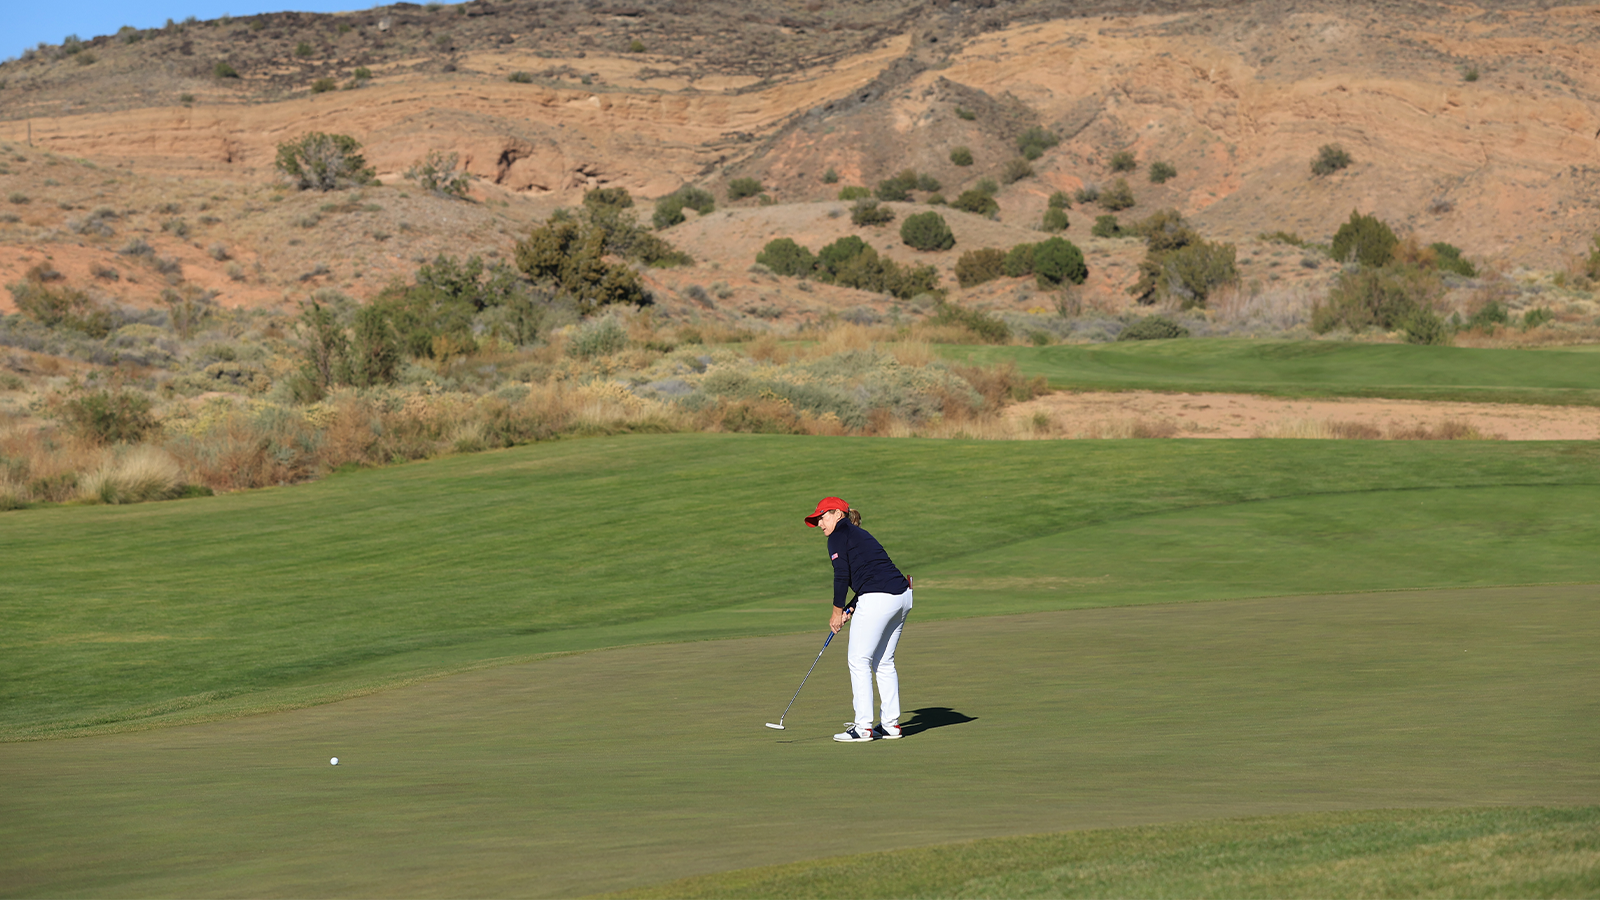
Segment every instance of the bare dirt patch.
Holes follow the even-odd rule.
[[[1475,437],[1514,440],[1589,440],[1600,438],[1600,408],[1363,399],[1285,399],[1242,394],[1204,393],[1128,392],[1059,392],[1009,407],[1005,416],[1019,430],[1029,430],[1041,438],[1152,437],[1233,438],[1274,437],[1403,439],[1425,437]]]

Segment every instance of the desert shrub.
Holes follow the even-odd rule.
[[[817,259],[808,249],[798,244],[790,238],[785,237],[771,240],[756,257],[756,262],[766,266],[776,274],[788,276],[808,276],[816,269]]]
[[[975,189],[964,191],[955,200],[950,202],[950,206],[957,209],[991,217],[999,212],[999,205],[992,195]]]
[[[1349,166],[1352,162],[1350,155],[1338,144],[1327,144],[1319,148],[1318,155],[1311,163],[1311,171],[1318,176],[1325,176]]]
[[[1495,299],[1491,299],[1468,318],[1465,324],[1465,328],[1481,331],[1492,331],[1495,325],[1508,325],[1510,320],[1509,310]]]
[[[840,177],[836,170],[830,166],[825,171],[822,177],[823,184],[834,184],[838,182]]]
[[[634,207],[634,201],[627,189],[620,187],[592,188],[585,193],[582,202],[585,208],[606,208],[616,210]]]
[[[1061,232],[1069,227],[1069,217],[1063,209],[1051,207],[1046,209],[1040,226],[1047,232]]]
[[[1555,316],[1553,311],[1547,308],[1533,308],[1525,312],[1521,326],[1524,331],[1528,331],[1554,320]]]
[[[963,145],[952,148],[949,155],[950,160],[955,166],[965,167],[973,165],[974,159],[971,149]]]
[[[891,259],[879,256],[873,248],[857,236],[847,235],[824,247],[817,255],[817,266],[815,276],[818,280],[858,289],[890,294],[901,299],[909,299],[922,293],[932,293],[938,290],[938,272],[933,266],[900,266]]]
[[[1336,261],[1347,262],[1353,261],[1367,267],[1382,267],[1391,261],[1399,241],[1390,227],[1372,215],[1362,215],[1353,210],[1349,221],[1340,226],[1331,243],[1331,255]]]
[[[535,230],[515,247],[516,265],[533,283],[551,285],[559,294],[569,297],[582,315],[615,303],[627,303],[642,307],[652,302],[631,268],[620,264],[609,264],[604,261],[608,234],[605,228],[568,219],[553,219]]]
[[[1437,242],[1429,245],[1436,255],[1436,265],[1440,270],[1455,273],[1469,278],[1477,276],[1477,271],[1474,265],[1468,260],[1462,257],[1460,249],[1446,242]]]
[[[925,173],[918,173],[916,181],[916,189],[925,192],[935,192],[941,190],[942,186],[941,182],[931,174]]]
[[[403,175],[406,179],[414,182],[422,189],[438,195],[465,199],[468,193],[471,177],[466,171],[457,171],[460,155],[453,151],[448,153],[438,150],[429,150],[423,159],[409,168]]]
[[[730,180],[727,187],[727,197],[731,203],[749,197],[758,195],[764,190],[760,181],[752,177],[741,177]]]
[[[940,304],[936,313],[929,321],[934,325],[954,325],[967,329],[985,343],[1004,344],[1011,340],[1011,332],[1009,326],[1002,320],[978,310],[966,308],[954,303],[945,302]]]
[[[1412,344],[1445,346],[1452,342],[1453,330],[1443,317],[1433,310],[1424,306],[1418,306],[1399,324],[1404,341]]]
[[[881,181],[873,193],[879,200],[889,202],[901,202],[911,200],[910,192],[918,189],[918,175],[914,170],[906,169],[888,179]]]
[[[100,444],[137,443],[159,427],[159,422],[152,413],[152,401],[140,391],[117,386],[92,389],[76,383],[63,395],[56,396],[50,405],[50,414],[64,424],[70,431],[87,440]]]
[[[295,140],[278,145],[275,167],[299,189],[332,190],[353,184],[366,184],[374,178],[375,170],[366,166],[365,161],[359,152],[360,144],[349,136],[311,132]]]
[[[872,197],[872,190],[863,186],[845,186],[838,191],[837,199],[841,201],[850,201],[868,198]]]
[[[957,105],[954,110],[957,117],[963,120],[971,121],[976,119],[976,112]]]
[[[910,215],[903,221],[900,231],[901,238],[906,245],[922,251],[940,251],[950,249],[955,243],[954,236],[945,220],[937,212],[927,212]]]
[[[1118,333],[1116,341],[1152,340],[1171,339],[1188,337],[1191,333],[1187,328],[1160,315],[1150,315],[1131,324]]]
[[[1096,217],[1095,223],[1091,228],[1091,234],[1096,237],[1111,238],[1123,236],[1124,232],[1115,215],[1105,214]]]
[[[1177,176],[1177,170],[1172,164],[1162,161],[1152,162],[1149,168],[1149,179],[1152,183],[1160,184]]]
[[[1135,154],[1130,150],[1115,151],[1110,157],[1109,166],[1112,172],[1130,172],[1137,168],[1137,162]]]
[[[507,77],[508,81],[514,83],[520,83],[524,84],[533,82],[533,77],[530,72],[522,71],[517,71],[510,73]]]
[[[1022,243],[1014,246],[1008,251],[1002,264],[1002,271],[1005,276],[1015,278],[1033,274],[1033,256],[1037,245],[1032,243]]]
[[[162,290],[161,299],[166,308],[170,327],[179,337],[188,340],[206,322],[216,315],[219,308],[215,300],[217,293],[186,284],[181,291],[170,288]]]
[[[237,79],[241,77],[235,68],[225,61],[218,61],[213,68],[213,77],[220,79]]]
[[[823,281],[832,281],[847,263],[871,249],[859,236],[847,235],[822,248],[817,255],[817,267]]]
[[[1000,176],[1003,183],[1012,184],[1025,178],[1030,177],[1033,173],[1032,167],[1026,159],[1018,157],[1009,160],[1003,168]]]
[[[1070,209],[1072,205],[1072,199],[1065,191],[1056,191],[1052,193],[1047,202],[1047,208],[1054,209]]]
[[[328,77],[323,77],[314,80],[310,88],[311,93],[318,94],[336,90],[337,86],[335,79]]]
[[[994,248],[982,248],[964,252],[955,265],[955,275],[961,288],[968,288],[1001,277],[1007,255],[1005,251]]]
[[[1081,250],[1068,240],[1060,237],[1052,237],[1035,245],[1032,257],[1032,268],[1041,289],[1050,289],[1059,287],[1065,283],[1082,284],[1087,279],[1088,270]]]
[[[894,219],[894,213],[891,209],[882,206],[875,200],[863,199],[857,201],[852,209],[851,216],[852,223],[858,226],[873,226],[886,224]]]
[[[1236,250],[1234,244],[1216,243],[1200,240],[1164,254],[1160,259],[1164,278],[1158,292],[1177,297],[1183,309],[1205,307],[1211,295],[1217,288],[1237,281]]]
[[[973,189],[982,194],[993,197],[999,191],[999,185],[991,178],[985,177],[978,180]]]
[[[1086,182],[1074,193],[1074,199],[1079,203],[1093,203],[1099,200],[1100,194],[1100,189],[1097,183],[1091,182]]]
[[[1098,196],[1098,204],[1107,210],[1116,211],[1133,207],[1136,203],[1132,190],[1125,179],[1118,178]]]
[[[1306,242],[1295,233],[1278,230],[1274,232],[1262,232],[1258,234],[1257,239],[1266,242],[1281,243],[1297,247],[1306,247]]]
[[[294,56],[298,58],[308,58],[313,55],[313,47],[307,42],[302,41],[298,43],[294,51]]]
[[[628,52],[633,53],[642,53],[646,51],[646,46],[641,39],[633,38],[628,47]]]
[[[1026,160],[1031,161],[1037,159],[1047,150],[1056,146],[1059,142],[1059,137],[1041,126],[1032,126],[1021,134],[1016,141],[1018,150]]]
[[[615,316],[607,315],[602,317],[584,322],[575,329],[567,345],[567,354],[582,358],[590,358],[611,354],[623,349],[627,343],[627,330]]]
[[[1431,308],[1440,291],[1437,275],[1430,270],[1406,265],[1341,271],[1325,300],[1313,305],[1311,327],[1318,334],[1343,326],[1354,332],[1375,326],[1385,331],[1398,329],[1420,308]]]
[[[1236,248],[1231,244],[1205,242],[1175,209],[1160,210],[1130,229],[1144,237],[1147,244],[1146,256],[1139,264],[1140,277],[1129,290],[1141,303],[1152,303],[1161,298],[1176,298],[1185,309],[1205,306],[1210,295],[1219,287],[1237,280]]]
[[[24,316],[48,328],[59,328],[79,332],[93,338],[104,339],[116,327],[112,313],[81,290],[64,286],[52,286],[45,284],[43,278],[30,278],[7,286],[17,310]]]
[[[940,193],[935,192],[928,195],[924,202],[929,205],[948,205],[945,197]]]
[[[709,192],[701,188],[686,185],[657,201],[653,217],[653,224],[659,230],[681,223],[685,220],[682,210],[686,208],[695,210],[699,215],[707,215],[715,209],[714,198]]]

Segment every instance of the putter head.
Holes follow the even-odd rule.
[[[784,725],[780,723],[765,723],[766,727],[778,730],[786,730]]]

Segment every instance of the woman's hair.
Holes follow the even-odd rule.
[[[847,516],[852,526],[860,526],[862,516],[861,515],[860,511],[854,508],[850,508],[847,513]]]

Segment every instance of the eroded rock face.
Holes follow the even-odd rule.
[[[210,78],[182,105],[158,77],[114,104],[94,99],[142,63],[158,74],[178,62],[206,75],[226,46],[289,47],[329,22],[303,14],[238,20],[226,42],[194,28],[186,55],[174,35],[154,34],[141,44],[96,40],[97,62],[55,75],[67,62],[26,61],[1,67],[19,120],[0,122],[0,138],[34,149],[132,169],[149,178],[212,179],[248,190],[275,183],[275,147],[310,130],[350,134],[384,182],[394,184],[430,150],[455,152],[479,199],[523,201],[534,214],[576,203],[593,186],[621,186],[645,202],[692,181],[721,194],[727,179],[754,176],[776,203],[832,199],[843,185],[871,185],[908,167],[936,178],[951,198],[1017,157],[1016,138],[1030,126],[1046,127],[1062,140],[999,194],[1002,222],[1024,230],[1037,225],[1049,194],[1127,177],[1139,204],[1124,219],[1175,207],[1214,239],[1242,241],[1281,230],[1324,242],[1354,208],[1507,268],[1564,266],[1600,227],[1600,119],[1586,99],[1600,93],[1600,71],[1589,65],[1600,22],[1591,8],[1525,9],[1514,3],[1449,8],[1255,2],[1213,8],[1025,3],[872,7],[821,5],[781,22],[701,3],[567,19],[509,2],[451,21],[450,49],[402,59],[393,50],[402,36],[439,25],[414,8],[350,15],[351,36],[321,40],[311,61],[265,53],[237,79]],[[1346,170],[1314,178],[1309,161],[1327,143],[1341,143],[1355,160]],[[718,238],[715,219],[695,225],[701,255],[768,236]],[[1081,242],[1100,209],[1080,205],[1066,234]],[[1133,152],[1138,167],[1119,176],[1107,167],[1113,151]],[[1146,175],[1151,161],[1170,162],[1179,175],[1157,186]],[[1128,278],[1102,266],[1092,276],[1113,296]],[[40,229],[63,224],[37,204],[27,212]],[[310,77],[340,78],[340,90],[309,93]],[[347,91],[351,71],[368,65],[374,77]],[[956,167],[949,154],[967,146],[977,164]],[[207,254],[175,245],[200,268]],[[408,225],[427,230],[438,216],[418,216]],[[393,253],[397,267],[427,249]]]

